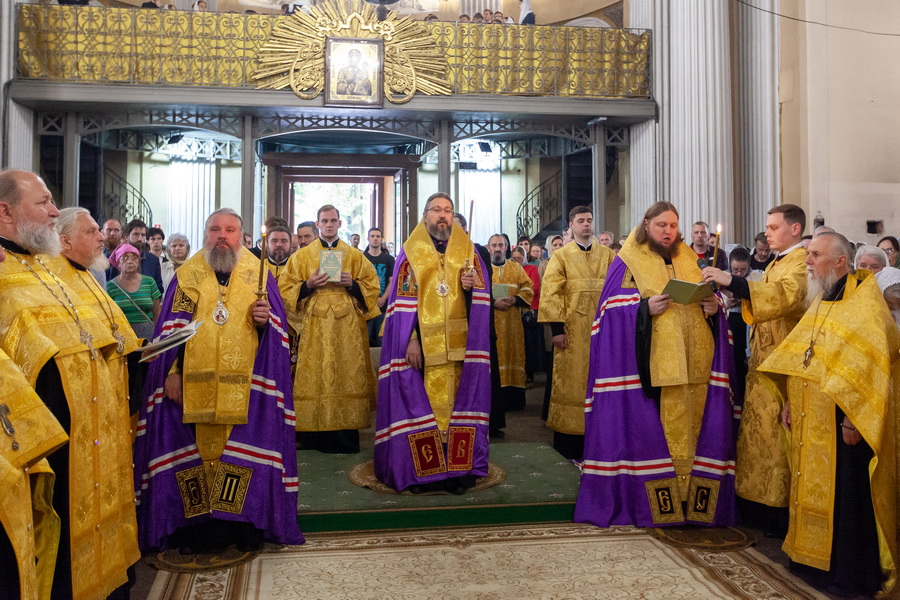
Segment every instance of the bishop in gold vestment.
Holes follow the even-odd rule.
[[[494,317],[497,336],[497,347],[501,388],[506,397],[504,404],[507,409],[523,409],[525,405],[524,391],[526,386],[524,329],[521,316],[523,308],[529,308],[534,296],[533,284],[531,279],[525,272],[521,265],[505,258],[506,242],[504,236],[496,235],[490,238],[489,245],[492,261],[492,283],[496,289],[505,291],[503,298],[494,293]]]
[[[0,197],[0,216],[13,215],[12,223],[0,217],[0,242],[10,255],[0,270],[0,347],[16,364],[67,433],[70,443],[48,457],[56,477],[52,503],[61,520],[61,537],[53,584],[54,596],[78,599],[105,597],[127,582],[126,569],[140,558],[137,541],[128,408],[116,394],[117,387],[105,356],[116,349],[116,341],[110,330],[80,298],[78,294],[47,268],[48,257],[35,254],[18,242],[53,248],[50,236],[57,236],[51,225],[57,214],[49,191],[37,175],[20,171],[4,172],[0,177],[13,177],[19,190],[18,203]],[[25,224],[41,232],[36,235],[21,235]]]
[[[564,333],[568,340],[568,349],[554,348],[553,379],[547,426],[555,432],[580,436],[584,436],[584,408],[587,386],[591,325],[594,319],[608,268],[616,255],[608,248],[598,243],[583,246],[574,241],[552,253],[542,281],[541,301],[538,314],[538,322],[551,323],[554,336]]]
[[[897,577],[898,450],[896,438],[900,335],[874,278],[868,271],[847,272],[853,253],[843,236],[839,236],[845,246],[843,271],[821,284],[822,289],[798,324],[760,366],[758,370],[783,381],[789,402],[782,419],[790,428],[791,447],[790,524],[783,548],[792,560],[830,573],[825,583],[835,586],[843,593],[874,594],[879,588],[886,593],[895,586]],[[810,241],[808,265],[828,255],[828,243],[840,244],[837,234],[821,234]],[[813,264],[809,282],[822,275],[822,264]]]
[[[301,436],[305,446],[327,451],[358,451],[358,435],[351,431],[368,428],[375,399],[375,375],[370,356],[366,321],[381,314],[377,302],[380,286],[374,267],[360,251],[339,240],[335,229],[333,239],[315,242],[293,254],[279,280],[279,287],[290,321],[299,323],[299,344],[294,391],[298,432],[347,432],[339,434]],[[311,290],[307,281],[320,272],[320,258],[323,252],[341,252],[341,272],[349,275],[349,286],[339,282],[326,283]],[[320,219],[319,231],[325,232]],[[337,210],[325,211],[335,214]]]

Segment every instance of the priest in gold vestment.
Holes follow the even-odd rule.
[[[787,522],[787,506],[790,477],[787,452],[788,443],[780,421],[780,412],[786,401],[784,382],[775,380],[758,371],[758,367],[792,330],[805,310],[806,280],[806,252],[801,243],[806,221],[805,213],[798,205],[786,204],[768,210],[765,235],[770,247],[778,255],[767,267],[761,281],[751,281],[711,267],[704,268],[704,279],[728,288],[736,297],[742,299],[742,314],[745,322],[752,326],[750,337],[751,353],[737,447],[736,480],[737,493],[745,502],[740,505],[743,521],[777,535],[783,535]]]
[[[104,357],[115,351],[117,342],[109,328],[74,291],[46,267],[50,256],[59,253],[59,240],[55,227],[57,212],[50,193],[38,175],[23,171],[0,172],[0,243],[10,255],[0,270],[0,347],[18,366],[70,438],[69,444],[47,457],[56,476],[52,502],[62,524],[52,591],[53,598],[97,598],[116,593],[128,596],[126,569],[139,559],[134,503],[128,409],[116,392],[115,376]]]
[[[112,376],[113,382],[117,389],[116,396],[128,406],[131,414],[137,411],[143,379],[140,375],[141,367],[136,362],[138,356],[131,357],[133,374],[129,374],[129,355],[141,345],[122,310],[93,276],[90,271],[105,271],[108,267],[108,259],[102,255],[104,237],[95,221],[86,209],[79,207],[61,209],[57,224],[62,250],[61,256],[48,263],[52,272],[79,294],[81,299],[110,330],[116,341],[115,348],[105,354]]]
[[[790,522],[783,549],[794,562],[819,570],[816,584],[840,595],[886,593],[896,587],[898,552],[897,512],[898,508],[897,413],[900,335],[872,273],[862,270],[852,272],[853,247],[841,234],[821,233],[811,240],[807,259],[809,307],[798,324],[760,366],[760,371],[783,380],[789,398],[781,417],[791,439]]]
[[[326,452],[359,453],[359,430],[368,428],[375,399],[375,375],[370,356],[366,321],[381,314],[377,302],[380,285],[374,266],[360,252],[337,237],[341,224],[339,212],[334,206],[326,205],[318,209],[317,224],[320,234],[319,240],[294,253],[279,280],[279,287],[290,321],[299,323],[299,342],[294,389],[298,437],[302,447]],[[329,273],[322,271],[321,258],[340,258],[340,266],[333,269],[336,281],[329,281]]]
[[[505,293],[502,297],[495,293],[493,303],[495,326],[497,334],[497,346],[501,392],[503,399],[502,406],[507,410],[521,410],[525,408],[525,390],[526,386],[524,329],[521,310],[530,308],[534,295],[532,280],[518,263],[506,259],[507,243],[503,235],[495,234],[489,240],[488,247],[491,253],[492,269],[492,283],[495,289],[503,289]]]
[[[547,426],[554,431],[554,448],[567,458],[580,459],[583,453],[584,433],[584,407],[587,385],[591,325],[593,321],[608,269],[616,255],[609,248],[593,241],[593,216],[590,207],[580,206],[569,210],[569,225],[575,239],[564,247],[552,253],[542,281],[541,300],[537,321],[550,325],[553,337],[554,354],[552,386]]]
[[[0,562],[4,567],[0,573],[0,598],[7,599],[37,600],[49,597],[59,541],[59,518],[52,506],[53,473],[45,457],[65,443],[68,438],[62,428],[31,387],[19,368],[0,349]],[[5,258],[5,250],[0,246],[0,264]]]

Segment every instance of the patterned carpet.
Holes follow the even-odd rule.
[[[603,530],[583,525],[559,524],[536,526],[510,526],[436,531],[308,535],[308,543],[301,547],[270,547],[252,562],[229,570],[197,574],[158,572],[149,597],[154,600],[275,600],[300,598],[337,600],[390,599],[506,600],[511,599],[658,599],[663,600],[730,599],[826,599],[752,548],[731,552],[717,552],[669,546],[640,529],[624,527]]]

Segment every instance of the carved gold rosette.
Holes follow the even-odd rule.
[[[391,12],[384,21],[378,21],[373,5],[352,0],[339,0],[310,8],[310,14],[299,10],[277,26],[268,40],[259,51],[257,69],[251,79],[260,82],[258,88],[281,89],[288,87],[299,97],[306,100],[314,98],[322,92],[325,84],[325,59],[326,37],[367,38],[382,39],[384,44],[384,95],[391,103],[400,104],[407,102],[418,92],[430,95],[450,95],[449,76],[449,65],[443,52],[437,45],[431,31],[418,22]]]

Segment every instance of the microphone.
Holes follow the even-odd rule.
[[[696,262],[698,266],[701,270],[709,266],[711,266],[708,261],[704,258],[698,258]],[[714,282],[709,282],[710,287],[714,292],[718,291],[718,285]]]

